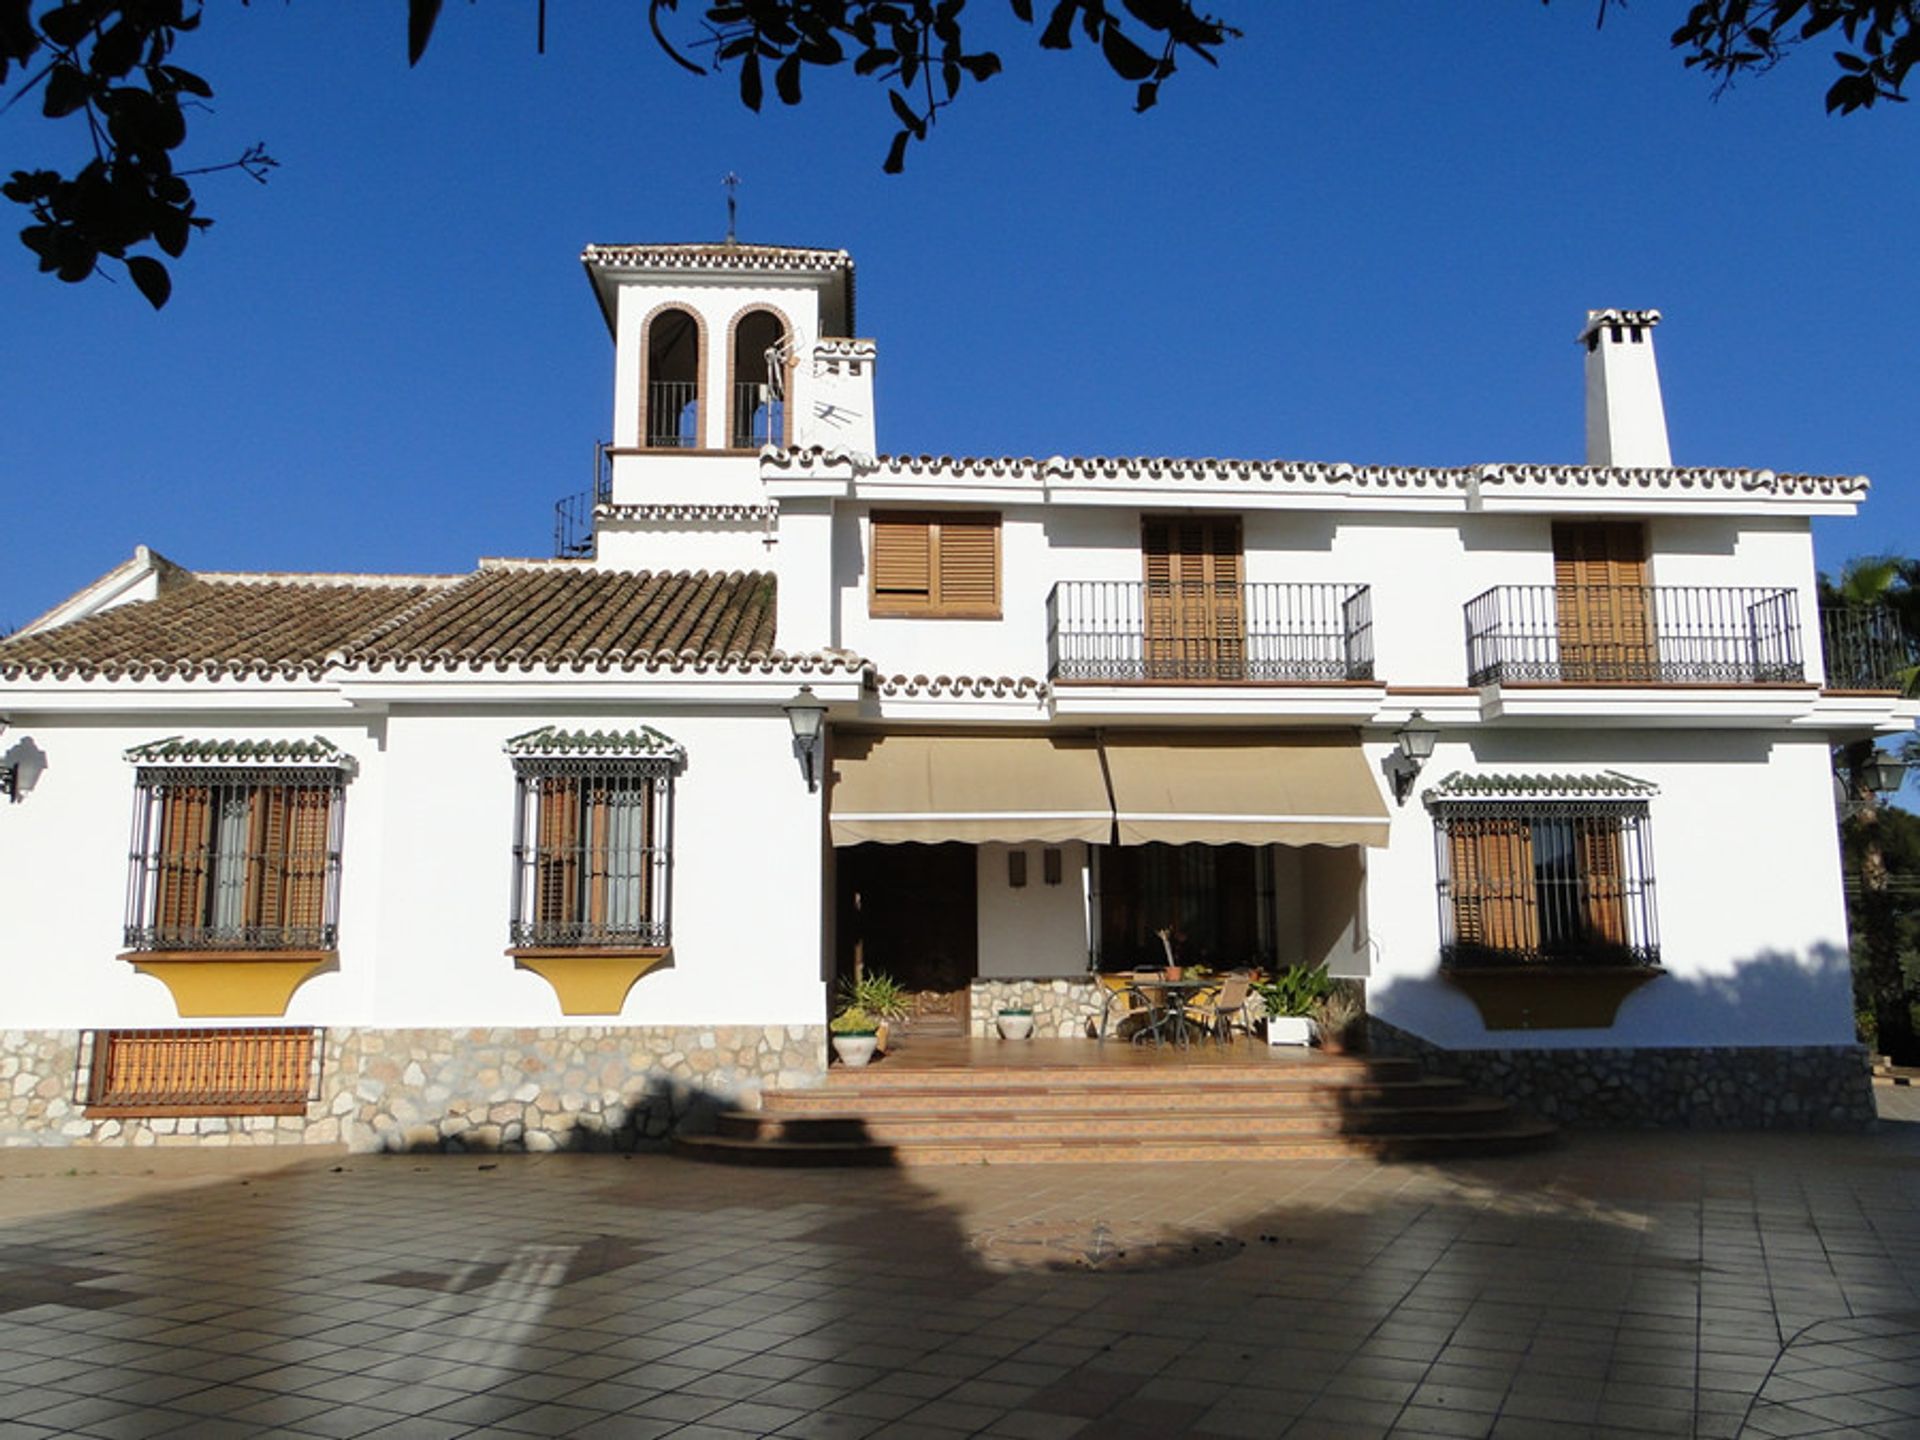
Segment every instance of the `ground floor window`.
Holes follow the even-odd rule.
[[[629,735],[571,734],[548,729],[508,742],[516,773],[517,795],[511,942],[515,947],[664,947],[670,943],[673,776],[684,756],[669,739],[650,729]]]
[[[1271,846],[1149,843],[1141,846],[1093,846],[1092,874],[1096,969],[1115,970],[1166,964],[1166,950],[1158,932],[1167,929],[1178,963],[1219,969],[1272,965],[1276,952],[1275,884]]]
[[[107,1030],[88,1033],[83,1058],[84,1099],[90,1115],[137,1116],[302,1115],[319,1093],[321,1056],[320,1032],[309,1026],[211,1029]]]
[[[332,950],[336,944],[343,772],[340,768],[168,766],[142,767],[138,772],[125,943],[133,951],[227,949],[250,950]]]
[[[1454,966],[1497,964],[1657,964],[1659,954],[1654,905],[1654,878],[1647,808],[1645,802],[1566,798],[1531,801],[1443,802],[1434,805],[1438,854],[1442,963]]]

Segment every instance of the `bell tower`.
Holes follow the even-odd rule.
[[[873,402],[874,345],[854,337],[854,266],[846,251],[741,244],[731,240],[717,244],[589,245],[581,258],[616,347],[612,441],[595,508],[595,563],[626,569],[753,569],[766,567],[778,519],[759,481],[761,449],[818,446],[871,455],[875,441]]]

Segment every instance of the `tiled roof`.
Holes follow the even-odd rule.
[[[865,662],[846,652],[790,656],[774,649],[775,581],[770,573],[623,573],[565,561],[492,561],[463,577],[291,577],[188,574],[163,586],[158,599],[125,604],[58,627],[0,641],[0,679],[128,679],[239,676],[317,677],[335,666],[376,673],[389,668],[472,672],[541,669],[863,671]]]
[[[132,763],[146,765],[196,765],[219,764],[248,765],[312,765],[334,767],[345,765],[350,757],[324,738],[264,741],[220,739],[189,740],[176,736],[127,749],[125,759]]]
[[[0,640],[0,678],[153,678],[241,676],[318,676],[329,653],[390,617],[442,591],[453,582],[447,577],[225,577],[213,580],[182,575],[152,600],[123,604],[64,625]]]
[[[435,595],[343,649],[338,659],[354,668],[532,669],[710,668],[786,661],[774,651],[775,589],[773,575],[760,572],[705,573],[614,572],[561,561],[485,567],[444,594]]]
[[[1464,772],[1452,772],[1422,794],[1425,802],[1579,799],[1642,800],[1658,794],[1657,785],[1613,770],[1584,774],[1471,775]]]
[[[589,244],[582,253],[582,261],[589,266],[650,269],[673,268],[716,268],[746,270],[853,270],[852,258],[846,250],[720,242],[684,244]]]

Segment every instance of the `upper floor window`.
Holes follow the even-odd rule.
[[[652,727],[625,733],[565,732],[549,727],[508,741],[517,787],[511,943],[514,947],[663,948],[670,943],[673,776],[684,765],[684,750]]]
[[[735,449],[786,444],[784,391],[780,352],[787,338],[787,328],[775,313],[765,310],[752,310],[740,316],[733,328],[732,380],[729,443]]]
[[[697,448],[701,445],[700,424],[701,327],[697,318],[688,310],[669,307],[651,315],[645,325],[643,390],[644,408],[644,446],[651,448]]]
[[[1000,515],[993,512],[875,512],[871,515],[870,612],[875,617],[918,616],[968,618],[998,618],[1000,614]]]
[[[1429,792],[1426,800],[1435,817],[1441,903],[1442,963],[1451,966],[1534,964],[1657,964],[1659,958],[1648,803],[1652,785],[1610,772],[1594,777],[1474,777],[1455,773]]]
[[[336,949],[342,815],[347,758],[326,741],[264,742],[188,742],[173,738],[128,751],[137,773],[125,942],[129,950],[331,950]]]

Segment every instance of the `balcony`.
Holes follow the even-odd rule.
[[[1615,585],[1524,585],[1493,587],[1469,602],[1465,610],[1469,683],[1475,686],[1521,683],[1663,685],[1759,685],[1804,682],[1797,592],[1778,588]]]
[[[1345,583],[1155,584],[1115,581],[1062,581],[1053,586],[1047,601],[1049,678],[1058,681],[1141,683],[1330,682],[1369,681],[1374,675],[1369,587]]]
[[[1826,683],[1830,689],[1903,694],[1910,688],[1920,662],[1912,638],[1904,631],[1895,612],[1884,606],[1822,607],[1820,614]]]

